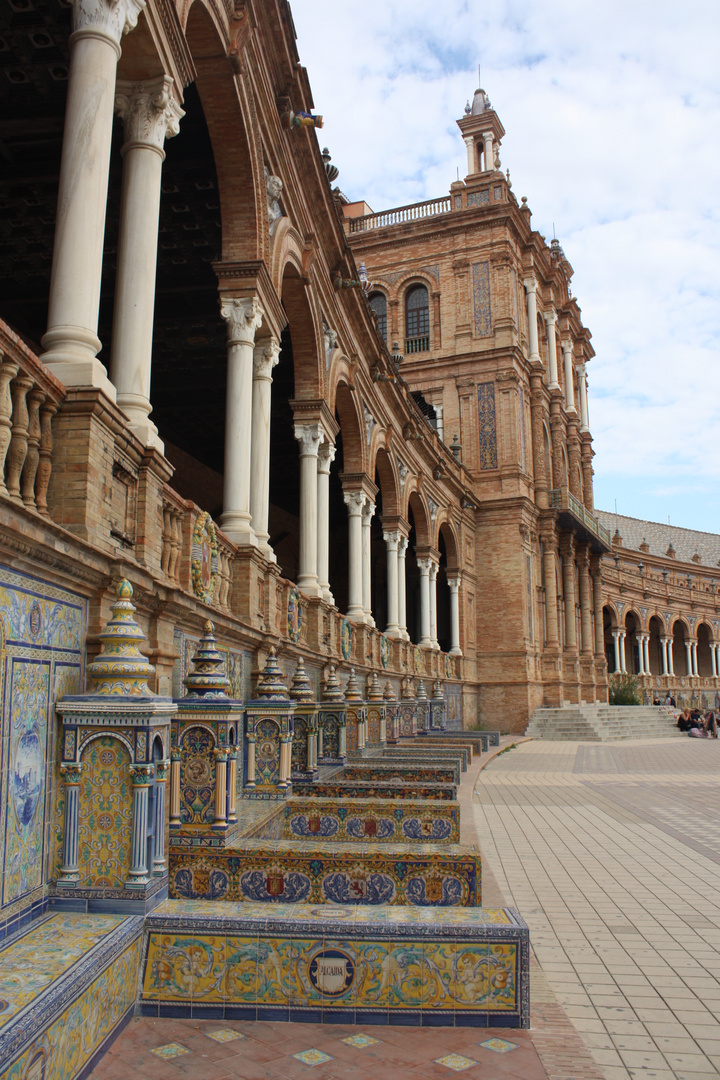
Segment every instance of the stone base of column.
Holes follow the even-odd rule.
[[[297,588],[305,595],[309,597],[322,598],[323,594],[321,589],[318,583],[316,575],[298,575]]]
[[[349,606],[346,613],[347,618],[355,622],[363,623],[365,620],[365,613],[362,607],[354,606]]]
[[[421,637],[419,643],[420,646],[432,649],[433,645],[432,640],[428,637]]]
[[[83,327],[64,326],[51,329],[40,340],[45,351],[40,358],[66,387],[89,386],[102,390],[112,402],[116,403],[116,389],[108,377],[107,370],[95,354],[103,347],[98,337]]]
[[[147,872],[141,873],[134,873],[131,871],[124,884],[126,889],[131,890],[144,890],[150,881],[150,876]]]
[[[260,552],[267,561],[275,564],[278,562],[274,551],[268,542],[269,538],[269,534],[256,533],[257,545]]]
[[[323,599],[332,606],[336,606],[335,605],[334,597],[330,589],[327,585],[320,583],[321,594]]]
[[[234,543],[240,546],[258,547],[258,540],[252,527],[250,514],[239,511],[229,511],[222,514],[219,521],[220,527],[225,536]]]
[[[59,874],[56,884],[56,887],[60,889],[71,889],[76,888],[79,883],[81,876],[79,870],[68,870],[66,871],[61,868]]]
[[[399,626],[397,624],[393,625],[388,625],[384,632],[387,637],[395,639],[402,640],[402,633]]]
[[[160,439],[157,427],[149,418],[150,409],[149,403],[133,395],[119,395],[117,399],[118,406],[128,418],[129,426],[133,433],[144,446],[156,449],[159,453],[164,454],[164,442]]]
[[[457,645],[449,650],[449,655],[458,656],[462,656],[462,650]]]

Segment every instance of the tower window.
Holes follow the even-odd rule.
[[[369,300],[370,307],[376,316],[378,329],[383,339],[387,340],[387,301],[385,295],[380,292],[375,292],[370,295]]]
[[[429,349],[429,300],[427,288],[423,285],[414,285],[406,295],[406,352],[423,351]]]

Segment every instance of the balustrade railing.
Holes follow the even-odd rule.
[[[346,223],[349,227],[349,232],[353,233],[378,228],[446,213],[451,211],[451,200],[449,196],[408,205],[383,212],[347,219]]]
[[[52,421],[65,396],[65,389],[28,347],[4,322],[0,319],[0,494],[29,509],[48,517],[47,493],[52,471],[53,438]]]
[[[585,508],[581,501],[574,496],[567,488],[556,488],[548,492],[548,503],[549,507],[568,511],[590,531],[596,535],[606,546],[611,547],[611,537],[609,531],[601,525],[597,518]]]

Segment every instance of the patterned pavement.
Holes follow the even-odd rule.
[[[484,874],[495,873],[501,900],[518,908],[529,924],[534,952],[551,989],[607,1080],[699,1080],[720,1075],[720,784],[720,741],[670,740],[607,744],[527,742],[489,765],[476,784],[475,820],[484,858]]]

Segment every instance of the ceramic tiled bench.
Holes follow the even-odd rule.
[[[358,780],[369,781],[391,779],[397,779],[404,783],[450,783],[459,784],[461,779],[461,769],[459,761],[423,764],[413,761],[389,761],[380,759],[357,763],[352,763],[345,766],[338,780]]]
[[[174,899],[300,903],[453,906],[478,906],[481,902],[481,863],[478,849],[474,846],[455,844],[390,844],[321,842],[304,839],[266,841],[257,839],[244,841],[235,849],[171,853],[170,872],[170,894]]]
[[[143,916],[56,913],[51,911],[6,941],[0,953],[0,1075],[5,1080],[24,1080],[29,1077],[71,1078],[90,1070],[134,1010],[142,947]]]
[[[448,801],[455,801],[457,796],[456,784],[446,783],[415,783],[391,781],[345,781],[333,779],[328,782],[321,782],[300,786],[295,789],[300,795],[313,798],[359,798],[394,799],[405,798],[414,800],[421,799],[428,799]]]
[[[140,1009],[144,1015],[220,1019],[295,1021],[353,1024],[460,1025],[484,1028],[529,1026],[528,929],[514,909],[386,907],[314,905],[222,904],[170,900],[158,906],[146,919],[147,936]]]
[[[424,740],[421,745],[410,747],[394,746],[383,750],[380,756],[372,759],[385,764],[395,762],[404,764],[413,763],[420,765],[441,765],[447,763],[460,762],[461,772],[466,772],[472,753],[472,746],[468,744],[464,747],[451,746],[446,748],[434,745],[430,746],[425,745]]]
[[[364,841],[372,839],[373,843],[410,843],[414,842],[459,843],[460,808],[457,803],[429,800],[326,799],[291,797],[270,820],[264,822],[246,836],[258,839],[314,839],[340,841]]]

